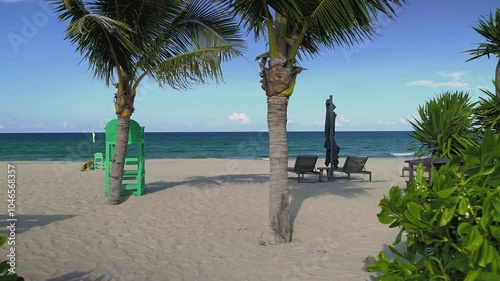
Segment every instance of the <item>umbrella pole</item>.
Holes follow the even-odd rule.
[[[334,142],[334,131],[335,123],[334,125],[335,120],[335,116],[336,114],[334,112],[335,106],[333,103],[333,97],[334,96],[330,95],[330,104],[332,108],[331,108],[329,124],[329,128],[330,150],[330,162],[329,179],[333,181],[334,163],[334,158],[335,150],[334,152],[335,147],[333,146]]]

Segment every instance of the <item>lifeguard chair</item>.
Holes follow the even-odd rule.
[[[125,159],[125,164],[121,193],[122,196],[129,195],[141,196],[145,191],[145,170],[144,147],[145,142],[144,133],[144,127],[142,127],[134,120],[130,120],[130,126],[129,131],[127,153]],[[108,197],[109,186],[110,170],[113,159],[116,141],[117,127],[118,120],[115,119],[108,122],[105,127],[106,150],[105,157],[105,197]]]

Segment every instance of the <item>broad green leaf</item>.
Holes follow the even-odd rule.
[[[459,235],[464,236],[468,235],[472,230],[473,226],[471,224],[467,222],[464,222],[460,224],[457,229]]]
[[[421,218],[422,207],[418,204],[414,202],[409,202],[411,203],[408,203],[407,207],[409,214],[410,214],[416,218],[419,219]]]
[[[459,200],[457,212],[461,215],[465,215],[468,210],[468,203],[466,198],[462,198]]]
[[[382,276],[380,276],[380,281],[404,281],[404,278],[401,276],[397,274],[393,273],[389,273]]]
[[[480,225],[482,229],[486,232],[487,232],[490,224],[491,224],[492,220],[492,216],[488,213],[489,214],[483,214],[483,215],[480,220]]]
[[[492,272],[482,272],[478,280],[483,281],[496,281],[500,280],[500,274],[499,274]]]
[[[495,237],[500,237],[500,226],[493,225],[489,225],[489,230],[492,236]]]
[[[401,198],[402,196],[400,188],[397,186],[393,186],[390,190],[389,197],[390,195],[391,201],[395,201],[397,202],[401,201]]]
[[[481,246],[479,254],[479,258],[478,265],[484,268],[485,267],[494,260],[495,256],[495,249],[489,248],[492,247],[490,244],[487,240],[484,240]]]
[[[393,245],[396,245],[400,243],[401,242],[401,238],[404,231],[404,230],[405,229],[401,228],[396,237],[395,242],[394,240]]]
[[[437,194],[438,197],[445,199],[452,195],[457,189],[456,187],[452,188],[444,189],[438,191]]]
[[[478,225],[474,226],[473,227],[470,233],[466,238],[464,242],[465,247],[463,247],[463,248],[468,250],[471,254],[475,252],[480,248],[482,244],[484,239],[480,232]]]
[[[493,220],[497,222],[500,222],[500,200],[498,196],[493,199],[494,215]]]
[[[389,224],[393,222],[395,218],[394,217],[392,212],[386,211],[381,211],[377,216],[379,221],[384,224]]]
[[[10,267],[7,260],[0,262],[0,276],[6,273],[7,273],[7,272]]]
[[[469,271],[464,280],[465,281],[473,281],[477,280],[477,279],[480,275],[482,271],[482,269],[475,269],[477,270],[473,270]]]
[[[404,274],[405,278],[405,280],[409,280],[407,279],[412,276],[415,271],[417,271],[417,268],[413,265],[409,263],[404,263],[402,267],[402,270]]]
[[[456,204],[453,207],[444,209],[443,214],[442,212],[441,218],[439,224],[439,226],[444,226],[448,224],[452,219],[455,215]]]
[[[7,241],[8,240],[8,236],[6,234],[0,233],[0,247],[2,247]]]
[[[404,258],[405,256],[399,252],[396,248],[390,245],[388,245],[388,250],[389,248],[390,252],[397,256]]]

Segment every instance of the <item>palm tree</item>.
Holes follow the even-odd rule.
[[[297,75],[304,69],[296,64],[301,59],[319,54],[321,47],[330,48],[352,45],[370,37],[375,33],[371,23],[380,14],[385,14],[391,17],[395,12],[394,7],[401,6],[407,0],[286,0],[219,0],[234,9],[239,15],[244,26],[248,33],[254,33],[255,39],[264,38],[268,43],[266,52],[256,58],[260,61],[262,87],[266,94],[268,106],[269,152],[270,156],[269,225],[270,230],[269,243],[278,244],[289,242],[291,238],[289,208],[289,197],[287,172],[288,158],[287,129],[286,131],[288,101],[294,90]]]
[[[490,100],[482,99],[477,112],[477,116],[480,122],[487,122],[487,124],[480,124],[480,128],[487,127],[494,128],[497,134],[500,133],[500,125],[498,113],[499,109],[497,107],[500,97],[500,9],[497,9],[494,17],[491,12],[488,19],[484,17],[479,22],[479,26],[472,28],[478,33],[486,39],[487,43],[480,43],[477,49],[467,50],[473,57],[466,61],[470,61],[485,56],[495,55],[498,59],[496,67],[494,83],[495,88],[496,98],[488,92],[483,91],[489,96]],[[492,122],[494,122],[493,126],[491,126]]]
[[[222,80],[220,63],[241,54],[244,42],[239,35],[239,28],[230,14],[224,12],[224,6],[212,4],[210,0],[165,1],[149,0],[94,0],[90,1],[74,0],[62,0],[53,2],[60,21],[70,21],[66,30],[66,38],[76,45],[76,49],[87,60],[95,76],[105,81],[106,85],[114,84],[117,89],[114,99],[116,114],[118,119],[117,138],[110,175],[110,186],[107,204],[119,204],[130,119],[134,111],[134,100],[138,86],[144,77],[148,76],[156,80],[160,86],[167,84],[174,88],[185,89],[193,83],[203,82],[207,79]]]
[[[477,136],[473,127],[475,107],[476,103],[470,101],[469,93],[456,91],[458,92],[444,92],[432,99],[426,102],[423,106],[419,106],[418,111],[420,120],[408,120],[414,130],[410,135],[421,143],[422,147],[416,156],[429,155],[440,157],[451,158],[462,155],[468,147],[476,147],[479,145]]]
[[[480,43],[477,49],[467,50],[473,57],[466,61],[470,61],[486,55],[489,59],[490,54],[495,55],[498,59],[495,74],[495,80],[496,96],[500,98],[500,55],[500,9],[496,9],[495,18],[491,12],[488,19],[484,18],[479,21],[479,26],[473,28],[474,30],[486,39],[487,43]]]

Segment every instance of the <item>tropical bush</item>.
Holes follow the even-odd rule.
[[[498,135],[500,132],[500,98],[486,89],[481,91],[489,97],[487,98],[480,97],[480,101],[475,109],[475,126],[478,130],[480,132],[486,129],[490,129],[494,130]],[[500,90],[497,86],[497,91],[500,91]]]
[[[451,158],[463,154],[467,147],[477,147],[478,143],[478,139],[474,130],[473,130],[474,112],[475,103],[471,102],[469,94],[465,92],[456,91],[454,92],[445,92],[434,98],[428,101],[422,106],[417,107],[420,120],[408,120],[413,127],[413,131],[410,135],[421,143],[422,147],[416,156],[428,155],[439,157]]]
[[[417,168],[415,180],[410,183],[403,194],[398,186],[391,187],[389,195],[380,200],[381,212],[377,215],[380,222],[386,224],[391,228],[399,227],[400,231],[389,250],[396,257],[392,260],[382,251],[367,268],[367,271],[381,273],[375,280],[445,280],[449,281],[500,280],[500,137],[488,129],[479,148],[471,147],[466,150],[463,156],[456,157],[438,170],[433,169],[429,184],[424,176],[424,171],[421,165]],[[394,247],[401,242],[404,233],[406,237],[406,250],[402,253]]]
[[[0,281],[24,281],[24,278],[20,277],[15,274],[11,274],[10,270],[9,272],[10,267],[9,262],[6,260],[0,260]],[[0,233],[0,247],[7,243],[8,239],[8,236],[4,234]]]

